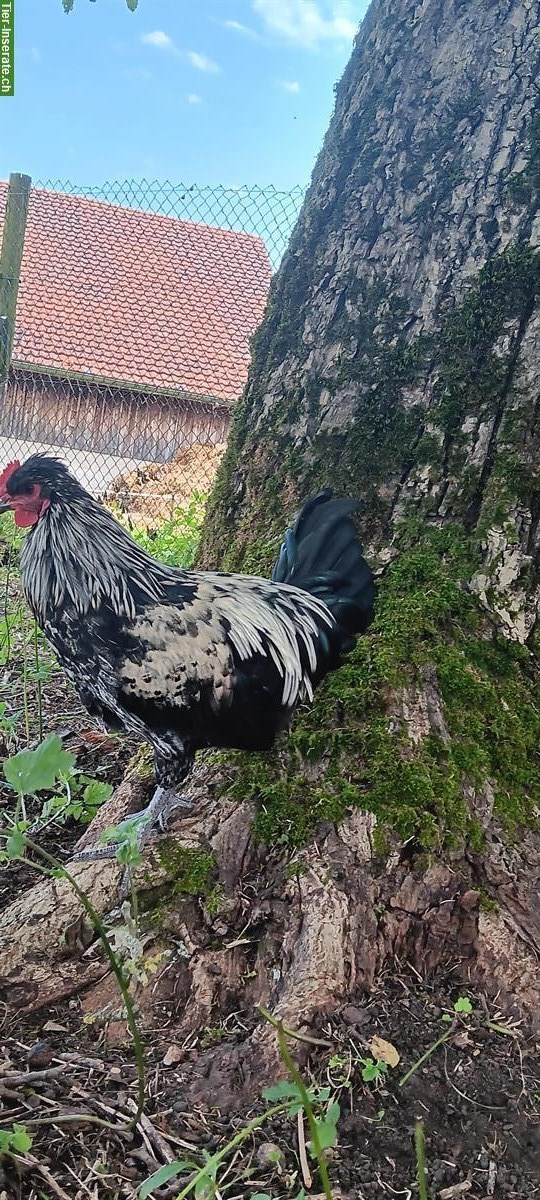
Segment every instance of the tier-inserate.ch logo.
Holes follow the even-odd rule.
[[[14,0],[0,0],[0,96],[14,96]]]

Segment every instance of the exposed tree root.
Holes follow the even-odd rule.
[[[532,899],[538,868],[539,843],[531,834],[509,857],[493,834],[485,853],[472,861],[456,855],[451,866],[436,862],[420,875],[396,849],[384,867],[375,860],[372,841],[374,817],[359,811],[351,812],[338,828],[329,825],[299,857],[300,871],[291,879],[284,863],[254,843],[251,834],[254,806],[220,799],[217,772],[202,766],[196,783],[206,792],[197,815],[181,822],[168,845],[213,850],[219,885],[219,913],[210,912],[203,899],[177,893],[156,846],[138,873],[137,885],[144,906],[146,898],[154,907],[143,920],[151,935],[144,953],[157,956],[173,947],[146,986],[138,985],[137,998],[143,1027],[161,1015],[167,1043],[181,1043],[186,1035],[218,1029],[226,1019],[235,1020],[245,1032],[240,1046],[212,1045],[198,1055],[196,1070],[178,1068],[193,1099],[227,1105],[257,1092],[263,1062],[267,1078],[278,1070],[274,1035],[256,1016],[256,1006],[263,1003],[287,1025],[307,1032],[320,1013],[332,1014],[360,990],[369,991],[376,975],[390,962],[406,959],[421,977],[441,967],[455,971],[456,985],[465,980],[498,998],[498,1006],[538,1025],[540,1009],[540,909]],[[74,893],[66,880],[41,880],[3,914],[0,947],[0,975],[7,1005],[26,1014],[79,991],[86,1012],[118,1008],[118,994]],[[70,869],[100,914],[117,907],[120,869],[108,861],[73,864]],[[141,803],[141,783],[128,777],[100,813],[99,826],[121,819]],[[124,1037],[124,1025],[116,1020],[110,1027],[111,1036]],[[84,843],[96,839],[96,822],[85,832]]]

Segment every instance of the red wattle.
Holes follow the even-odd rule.
[[[39,512],[26,510],[22,508],[16,508],[14,514],[15,524],[19,527],[28,527],[36,523],[39,518]]]
[[[36,506],[25,506],[24,503],[17,506],[14,511],[15,523],[20,527],[28,527],[36,523],[50,505],[50,499],[44,499]]]

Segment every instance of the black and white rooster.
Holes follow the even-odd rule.
[[[150,743],[154,752],[156,789],[139,825],[140,845],[156,823],[163,829],[172,808],[190,804],[175,792],[191,770],[197,749],[230,747],[250,751],[268,750],[298,704],[312,699],[314,688],[354,645],[354,637],[366,630],[373,616],[374,583],[350,515],[357,505],[323,491],[305,504],[284,541],[270,580],[235,574],[191,571],[162,566],[137,545],[106,508],[93,499],[59,460],[35,454],[22,465],[16,460],[0,474],[0,511],[13,510],[16,525],[30,528],[21,552],[22,582],[27,601],[89,714],[108,729],[124,731]],[[110,847],[91,855],[113,854]]]

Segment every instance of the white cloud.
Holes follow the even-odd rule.
[[[260,35],[253,29],[235,20],[230,19],[223,21],[223,26],[228,29],[253,40],[260,40]]]
[[[299,82],[295,81],[285,80],[280,80],[280,85],[285,92],[292,93],[300,93],[300,86]]]
[[[199,71],[207,73],[218,73],[220,70],[219,66],[212,60],[205,55],[192,51],[188,51],[187,56],[192,66]]]
[[[312,50],[323,42],[343,42],[352,41],[356,33],[359,21],[359,2],[350,0],[272,0],[253,0],[253,9],[261,19],[267,32],[277,35],[288,41]]]
[[[187,101],[189,105],[197,105],[202,103],[202,98],[199,94],[193,93],[188,93],[187,97]]]
[[[161,30],[155,30],[142,35],[141,40],[144,44],[174,54],[176,57],[185,52],[181,52],[174,41],[168,34]],[[185,56],[194,68],[202,72],[214,74],[220,72],[220,67],[211,59],[206,55],[193,51],[186,51]]]
[[[160,49],[175,53],[177,52],[175,44],[172,38],[167,34],[160,30],[156,30],[141,35],[141,41],[145,44]]]

